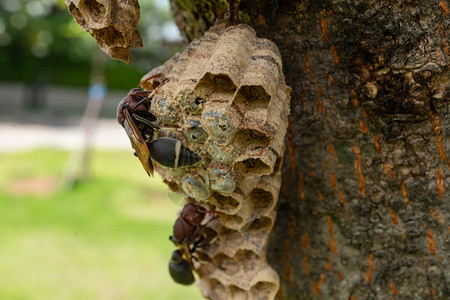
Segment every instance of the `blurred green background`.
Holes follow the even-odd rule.
[[[125,133],[115,120],[115,107],[131,88],[137,85],[141,76],[164,61],[183,48],[170,14],[168,0],[140,0],[141,20],[138,28],[143,38],[144,48],[133,49],[130,66],[107,58],[104,73],[108,93],[104,101],[94,128],[88,128],[82,120],[88,101],[87,91],[91,76],[92,60],[97,49],[94,39],[80,29],[68,12],[63,0],[0,0],[0,299],[202,299],[196,286],[185,287],[175,284],[168,274],[167,263],[175,246],[168,239],[180,206],[159,178],[149,178],[135,157]],[[84,176],[77,176],[71,188],[61,185],[61,177],[73,168],[83,170]],[[88,158],[83,166],[74,165],[76,157]]]
[[[63,0],[0,0],[0,80],[13,81],[20,81],[29,83],[42,82],[78,86],[87,86],[89,82],[92,55],[93,51],[97,47],[94,39],[88,33],[83,32],[68,12]],[[140,0],[141,16],[138,28],[144,41],[144,47],[132,50],[131,64],[127,65],[122,62],[108,59],[105,72],[106,81],[109,88],[128,90],[135,87],[141,76],[156,66],[160,65],[177,51],[182,48],[180,39],[176,32],[176,27],[171,19],[168,0]]]

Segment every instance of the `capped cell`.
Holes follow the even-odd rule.
[[[191,197],[197,200],[198,201],[202,201],[206,200],[210,197],[211,193],[211,192],[209,188],[205,183],[203,180],[196,176],[194,177],[195,176],[185,175],[181,180],[181,185],[184,192]]]
[[[211,188],[216,191],[227,194],[229,194],[233,192],[236,186],[236,184],[233,179],[228,170],[220,168],[208,168],[207,172]]]
[[[155,97],[151,102],[151,110],[158,118],[162,123],[167,124],[176,125],[181,118],[179,106],[178,106],[177,102],[161,97]]]
[[[226,106],[215,106],[211,105],[202,113],[202,125],[208,132],[212,137],[216,141],[221,144],[225,144],[228,143],[234,134],[240,122],[240,118],[235,110],[230,107]]]
[[[200,114],[206,101],[200,97],[191,90],[190,89],[186,89],[181,91],[180,91],[176,97],[176,101],[178,101],[181,107],[186,113],[191,114]]]
[[[187,125],[189,129],[183,131],[184,135],[192,142],[197,143],[204,143],[209,135],[203,130],[200,121],[194,120],[192,119],[187,121]]]

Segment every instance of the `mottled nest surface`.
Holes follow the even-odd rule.
[[[152,97],[151,111],[164,126],[171,125],[186,129],[182,132],[170,133],[162,131],[160,135],[171,136],[181,140],[186,147],[202,156],[202,160],[193,166],[173,169],[155,166],[170,188],[185,195],[187,199],[207,208],[221,212],[218,218],[208,224],[204,232],[211,244],[196,251],[195,268],[200,277],[199,285],[205,297],[216,299],[273,299],[279,287],[279,275],[267,264],[265,256],[267,238],[275,219],[275,208],[281,181],[280,171],[284,149],[284,139],[287,128],[289,111],[290,89],[285,83],[279,50],[273,42],[257,37],[253,29],[246,25],[228,26],[223,22],[211,28],[200,38],[193,41],[184,52],[176,55],[163,65],[149,72],[141,81],[159,73],[163,75],[144,83],[143,87],[149,89],[159,85]]]

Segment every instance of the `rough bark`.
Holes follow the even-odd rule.
[[[280,299],[444,299],[450,297],[450,203],[449,199],[450,163],[446,154],[449,148],[450,110],[449,64],[450,60],[450,24],[447,1],[257,1],[242,1],[239,8],[240,21],[251,25],[259,36],[270,39],[280,48],[287,83],[292,87],[291,115],[287,141],[287,151],[283,167],[283,184],[279,202],[277,220],[270,239],[268,257],[281,277]],[[201,35],[227,9],[224,1],[171,0],[175,19],[187,41]]]

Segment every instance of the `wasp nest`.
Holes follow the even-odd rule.
[[[217,219],[207,224],[206,234],[211,242],[209,246],[197,250],[196,270],[200,277],[199,285],[205,297],[216,299],[274,299],[279,287],[279,276],[268,264],[265,259],[267,238],[275,221],[275,209],[281,181],[280,173],[289,113],[290,89],[285,83],[279,50],[273,42],[257,37],[252,27],[242,24],[229,27],[219,23],[206,32],[202,37],[193,41],[184,52],[175,56],[164,65],[153,70],[143,77],[142,82],[156,73],[163,73],[166,80],[154,91],[150,110],[162,124],[180,127],[184,131],[165,135],[174,135],[187,147],[202,157],[201,161],[193,166],[173,169],[156,166],[157,170],[172,189],[181,191],[187,196],[196,200],[198,204],[220,212]],[[150,81],[142,85],[150,89],[156,84]]]
[[[66,0],[65,2],[68,7],[69,11],[83,30],[90,33],[96,40],[101,49],[112,58],[121,60],[129,64],[130,58],[130,47],[142,47],[142,40],[140,35],[136,28],[140,17],[139,5],[137,0]]]

